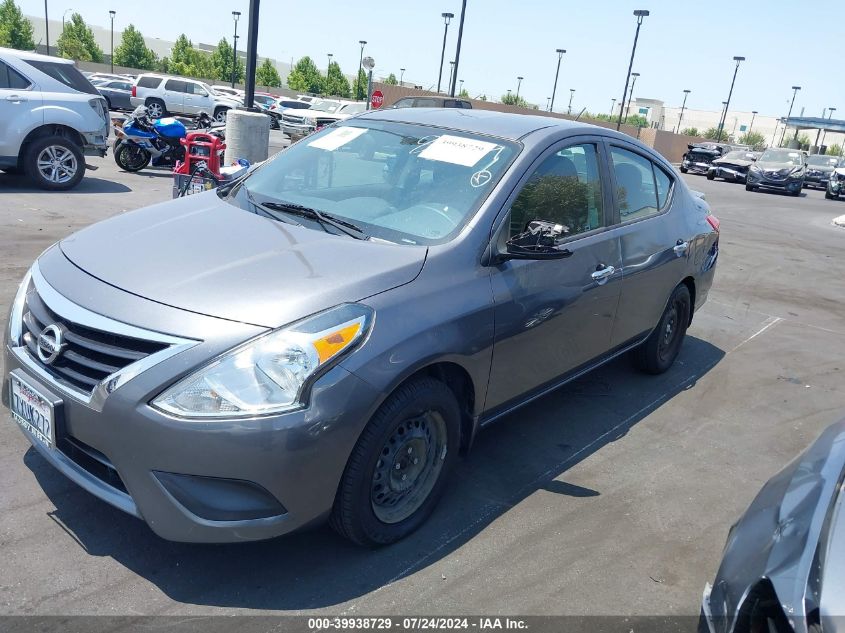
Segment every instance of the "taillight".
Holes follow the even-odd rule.
[[[719,219],[715,216],[711,214],[706,217],[707,222],[709,223],[715,232],[719,232],[720,223]]]
[[[131,89],[131,96],[133,97],[137,97],[137,92],[136,87],[134,84]]]

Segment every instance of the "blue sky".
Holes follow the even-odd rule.
[[[744,55],[730,109],[755,110],[771,115],[785,114],[793,85],[801,85],[794,112],[820,116],[824,107],[834,106],[845,116],[845,85],[841,80],[843,0],[770,0],[762,2],[663,0],[628,1],[624,0],[468,0],[459,75],[472,97],[484,93],[498,97],[517,84],[516,76],[525,76],[520,94],[543,107],[551,94],[557,57],[555,48],[565,49],[556,99],[556,109],[566,108],[570,87],[575,89],[572,109],[608,112],[613,98],[621,98],[635,27],[634,8],[651,10],[642,27],[633,70],[640,73],[634,96],[661,99],[669,105],[679,105],[685,88],[692,90],[686,106],[698,109],[719,110],[727,96],[736,55]],[[448,61],[454,54],[461,0],[263,0],[258,52],[284,62],[310,54],[323,69],[330,51],[346,73],[353,74],[358,63],[359,39],[368,40],[365,53],[375,58],[377,76],[406,68],[405,79],[428,87],[436,83],[443,32],[442,11],[456,14],[449,31],[443,84],[448,80]],[[151,0],[142,3],[95,0],[48,0],[51,19],[60,19],[66,9],[75,9],[90,23],[108,26],[108,9],[117,10],[116,29],[133,22],[145,35],[174,40],[183,30],[194,42],[215,43],[222,37],[232,38],[232,9],[244,12],[238,34],[245,35],[248,0],[173,2]],[[43,15],[43,0],[17,0],[27,15]]]

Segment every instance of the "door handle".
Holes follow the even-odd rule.
[[[683,256],[687,251],[689,247],[689,242],[685,241],[679,239],[676,244],[677,245],[672,248],[676,256],[679,257]]]
[[[606,282],[611,275],[616,271],[615,267],[611,265],[609,266],[603,266],[600,264],[596,271],[591,274],[592,279],[600,285]]]
[[[28,101],[28,97],[26,96],[13,94],[6,97],[5,96],[5,100],[12,102],[24,102]]]

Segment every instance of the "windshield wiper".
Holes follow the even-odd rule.
[[[267,216],[274,220],[297,226],[302,226],[301,223],[277,214],[271,207],[264,203],[259,203],[253,196],[249,189],[241,183],[240,187],[245,193],[247,199],[255,208],[260,210]]]
[[[327,214],[316,209],[293,203],[283,202],[268,201],[261,204],[268,209],[280,211],[303,217],[311,218],[316,220],[326,229],[327,225],[331,226],[345,234],[356,239],[369,240],[370,236],[363,231],[360,227],[346,220]]]

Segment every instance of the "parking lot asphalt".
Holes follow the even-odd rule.
[[[444,498],[427,525],[400,544],[373,551],[355,548],[326,528],[261,543],[216,546],[169,543],[158,538],[143,523],[97,500],[57,473],[33,451],[4,409],[0,420],[0,614],[205,614],[322,612],[336,614],[697,614],[703,585],[714,577],[727,531],[766,480],[806,447],[826,425],[845,415],[845,275],[841,274],[845,230],[829,223],[845,211],[845,202],[825,201],[821,191],[807,191],[799,198],[748,192],[741,186],[689,175],[687,182],[705,193],[722,224],[721,255],[710,300],[697,315],[675,367],[660,377],[641,375],[621,358],[494,424],[481,434],[473,451],[459,466]],[[33,259],[54,241],[101,218],[170,198],[168,172],[121,173],[109,157],[90,161],[102,167],[72,192],[48,195],[30,188],[23,178],[0,175],[0,310],[6,314],[15,286]]]

